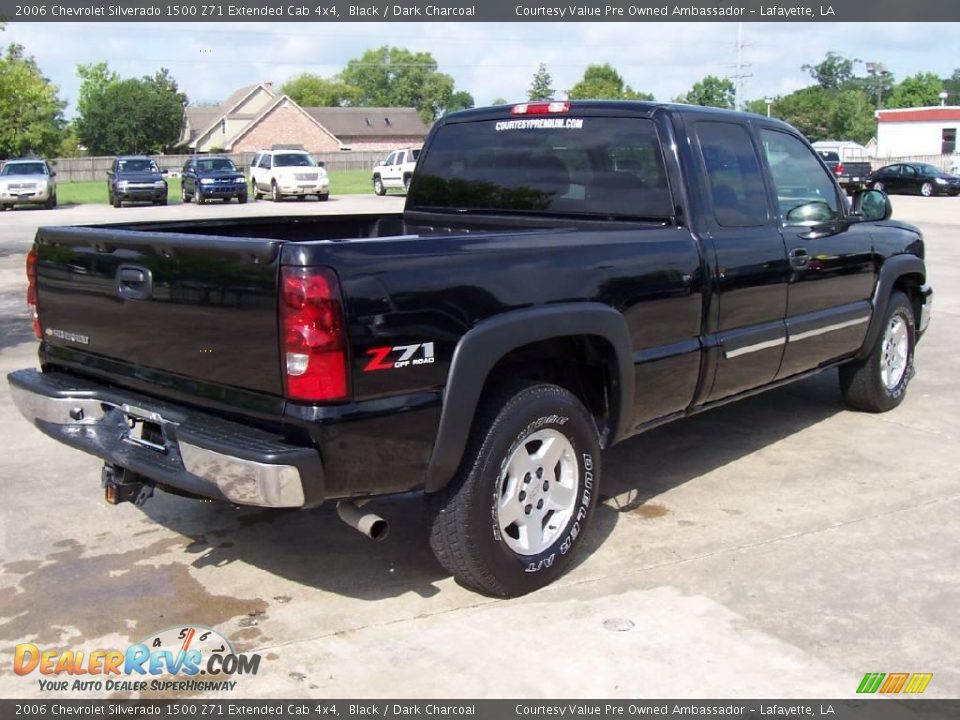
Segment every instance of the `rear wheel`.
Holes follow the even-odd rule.
[[[181,200],[183,204],[187,204],[191,202],[192,198],[187,192],[185,186],[181,185]]]
[[[379,175],[376,175],[373,180],[373,185],[374,191],[376,195],[381,196],[385,195],[386,189]]]
[[[929,182],[922,183],[920,190],[921,194],[926,197],[930,197],[933,193],[933,184]]]
[[[842,394],[847,405],[854,409],[873,413],[889,411],[899,405],[905,397],[906,390],[913,373],[914,350],[916,337],[915,321],[912,304],[904,294],[898,291],[891,295],[883,322],[882,330],[871,352],[865,359],[848,363],[840,367],[839,372]]]
[[[600,451],[593,419],[579,400],[564,388],[547,384],[516,385],[488,399],[480,409],[460,469],[445,489],[428,497],[432,511],[431,547],[440,563],[464,585],[492,595],[519,596],[549,584],[565,570],[581,541],[597,500],[600,467]]]

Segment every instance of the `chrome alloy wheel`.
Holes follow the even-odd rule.
[[[531,556],[541,553],[552,545],[567,525],[573,513],[579,492],[580,474],[575,451],[567,437],[554,429],[544,429],[532,433],[519,444],[504,465],[501,474],[497,502],[496,521],[507,546],[518,555]]]
[[[892,391],[899,385],[906,371],[909,352],[909,337],[907,323],[901,315],[897,314],[891,318],[885,331],[881,351],[881,379],[886,389]]]

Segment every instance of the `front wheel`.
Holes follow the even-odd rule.
[[[920,191],[922,195],[926,197],[930,197],[933,193],[933,183],[926,182],[922,184]]]
[[[327,193],[321,194],[316,197],[318,197],[318,201],[328,201],[329,199],[329,192]]]
[[[376,195],[381,196],[385,195],[386,189],[380,176],[375,176],[373,180],[373,185],[374,191]]]
[[[889,300],[881,331],[871,352],[865,359],[848,363],[840,367],[839,372],[842,394],[847,405],[853,409],[873,413],[885,412],[898,406],[904,399],[907,387],[913,374],[914,351],[916,339],[916,332],[913,308],[908,298],[899,291],[893,293]]]
[[[271,185],[271,198],[273,202],[279,202],[282,198],[277,184],[274,180]]]
[[[446,488],[428,497],[432,509],[431,546],[439,562],[464,585],[494,596],[519,596],[545,586],[559,576],[569,564],[583,538],[597,500],[600,471],[600,450],[593,418],[580,401],[566,389],[550,384],[518,385],[488,399],[480,409],[459,470]]]
[[[245,193],[238,195],[237,199],[239,204],[246,204],[248,200],[248,195]]]

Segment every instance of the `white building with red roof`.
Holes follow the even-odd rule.
[[[932,106],[925,107],[877,110],[876,117],[878,122],[877,137],[877,156],[881,158],[940,155],[953,155],[957,150],[957,132],[960,127],[960,106]]]

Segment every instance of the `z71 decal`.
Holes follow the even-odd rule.
[[[431,364],[435,362],[434,355],[434,342],[407,345],[379,347],[368,350],[367,354],[372,357],[364,368],[364,372],[395,369],[418,365]]]

